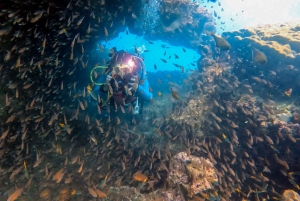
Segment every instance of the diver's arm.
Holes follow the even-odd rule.
[[[149,102],[149,100],[150,102],[153,96],[151,92],[143,86],[141,85],[139,85],[137,92],[137,96],[142,98],[144,100]]]
[[[148,78],[144,78],[145,80],[143,81],[143,85],[139,84],[136,92],[138,97],[139,97],[146,101],[151,101],[151,100],[153,96],[152,94],[149,90],[149,83],[147,79]]]

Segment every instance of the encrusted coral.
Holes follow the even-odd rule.
[[[284,201],[299,201],[300,199],[300,198],[299,194],[292,190],[286,190],[283,192],[282,199]]]
[[[297,22],[292,22],[290,23],[281,24],[275,25],[271,25],[267,24],[254,27],[245,28],[238,31],[229,32],[223,33],[225,37],[229,37],[228,38],[229,43],[233,44],[238,41],[239,45],[246,47],[250,43],[252,47],[255,47],[261,50],[267,55],[277,55],[276,58],[272,57],[272,64],[277,63],[281,60],[292,61],[295,59],[298,61],[300,60],[300,35],[295,29],[300,26]]]
[[[207,159],[200,157],[193,156],[189,156],[184,152],[180,152],[173,157],[170,163],[171,165],[171,171],[169,176],[171,181],[175,184],[181,184],[188,191],[190,196],[192,196],[198,193],[213,188],[213,183],[218,182],[218,179],[213,164]]]
[[[180,41],[180,44],[191,45],[199,45],[201,41],[199,41],[199,33],[207,31],[215,32],[215,25],[213,21],[212,14],[206,8],[202,7],[196,2],[192,2],[189,0],[161,0],[160,15],[160,20],[162,24],[163,31],[168,35],[168,39],[171,35],[172,39],[173,37],[172,41]]]

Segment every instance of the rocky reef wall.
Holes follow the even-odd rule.
[[[143,14],[143,18],[137,20],[135,29],[132,31],[138,33],[143,33],[145,36],[145,38],[161,40],[167,41],[169,43],[174,45],[178,45],[188,47],[197,47],[202,41],[201,34],[208,32],[215,32],[215,22],[214,24],[212,13],[205,8],[200,6],[202,5],[197,2],[193,2],[189,0],[164,0],[155,2],[157,1],[150,2],[144,6]]]

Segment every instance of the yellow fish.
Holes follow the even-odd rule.
[[[141,182],[145,182],[144,183],[147,181],[148,177],[140,172],[136,172],[133,176],[134,180]]]
[[[210,34],[214,39],[216,43],[216,46],[223,50],[229,50],[231,48],[230,45],[226,40],[227,39],[222,38],[222,37],[217,35],[213,33],[210,33]]]
[[[252,57],[254,62],[261,64],[266,64],[267,62],[267,58],[265,54],[261,51],[260,51],[257,49],[252,47]]]
[[[88,85],[87,88],[87,89],[89,93],[92,89],[90,85]]]
[[[97,100],[97,94],[93,91],[91,86],[89,84],[87,87],[88,94],[95,100]]]
[[[23,165],[24,163],[24,168],[25,176],[28,180],[29,176],[29,174],[25,160],[24,162]]]
[[[292,88],[291,88],[287,91],[285,91],[285,95],[289,97],[291,96],[292,92]]]
[[[178,92],[176,92],[171,88],[170,88],[172,93],[172,97],[177,100],[179,99],[179,97],[177,93]]]

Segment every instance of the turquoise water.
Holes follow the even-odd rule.
[[[196,66],[193,66],[191,63],[197,64],[196,63],[200,55],[199,55],[196,50],[185,48],[186,52],[184,52],[182,46],[173,46],[167,43],[160,40],[154,41],[150,41],[154,43],[150,45],[149,41],[145,40],[143,36],[139,36],[131,33],[124,31],[125,32],[120,32],[118,36],[112,40],[107,43],[104,41],[101,42],[102,46],[108,48],[117,47],[117,50],[123,50],[134,53],[134,46],[138,48],[145,47],[148,52],[141,53],[140,55],[145,61],[147,72],[155,72],[158,70],[163,71],[181,71],[181,69],[174,66],[173,62],[174,63],[178,64],[185,67],[185,70],[191,69],[195,69]],[[179,59],[175,59],[174,54],[178,55]],[[160,59],[164,59],[168,62],[166,64]],[[154,65],[158,66],[156,71],[154,68]],[[165,51],[167,53],[164,55]],[[170,55],[172,57],[169,59]]]

